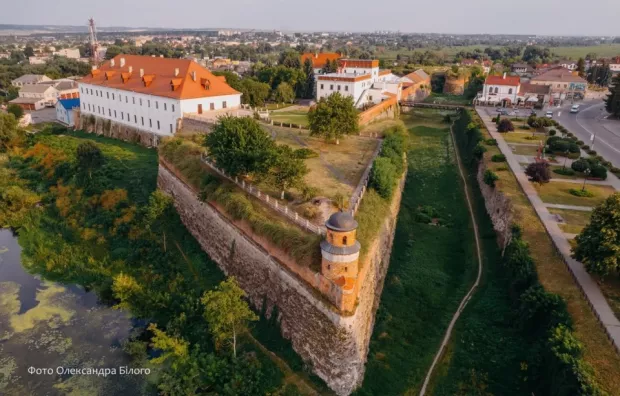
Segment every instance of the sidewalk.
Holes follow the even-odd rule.
[[[571,257],[571,248],[567,239],[547,208],[552,206],[543,202],[535,189],[528,179],[516,156],[503,138],[501,133],[497,132],[496,126],[486,112],[476,109],[492,137],[497,140],[498,147],[504,155],[518,182],[534,208],[568,267],[591,306],[594,312],[605,329],[616,350],[620,353],[620,322],[615,316],[598,286],[581,263]],[[612,175],[616,179],[612,184],[615,188],[615,181],[619,180]]]

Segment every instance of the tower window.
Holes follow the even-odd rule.
[[[348,271],[348,267],[345,266],[344,271],[347,272]]]
[[[331,265],[329,264],[328,263],[327,269],[330,270],[331,269]]]
[[[342,241],[342,242],[345,246],[347,243],[347,236],[343,236]]]

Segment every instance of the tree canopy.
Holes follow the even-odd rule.
[[[310,134],[314,136],[319,136],[323,137],[327,140],[335,140],[337,144],[340,138],[345,135],[357,132],[359,130],[358,119],[358,112],[354,105],[352,97],[346,97],[337,92],[329,96],[321,98],[316,105],[309,110],[308,115]]]
[[[20,131],[18,127],[18,122],[14,115],[10,113],[0,113],[0,152],[4,152],[14,144],[16,139],[18,139],[20,135]]]
[[[278,86],[274,92],[273,97],[274,101],[281,103],[292,103],[295,98],[295,93],[293,89],[289,84],[285,82],[281,82]]]
[[[83,170],[87,172],[90,178],[92,179],[92,172],[103,165],[104,161],[104,157],[99,147],[94,143],[90,141],[87,141],[80,144],[77,148],[76,154],[77,154],[78,167]]]
[[[617,74],[612,81],[612,85],[609,89],[609,93],[605,101],[605,108],[612,116],[616,118],[620,118],[620,74]]]

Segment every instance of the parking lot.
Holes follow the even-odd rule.
[[[47,122],[54,122],[56,119],[56,112],[55,108],[46,108],[36,111],[26,111],[27,114],[31,114],[32,119],[32,123],[35,124]]]

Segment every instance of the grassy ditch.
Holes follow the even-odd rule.
[[[394,395],[414,392],[419,389],[453,313],[475,277],[475,245],[469,217],[447,124],[441,123],[442,115],[425,109],[402,117],[410,136],[410,148],[407,155],[409,168],[398,220],[390,264],[371,342],[365,379],[358,395]]]

